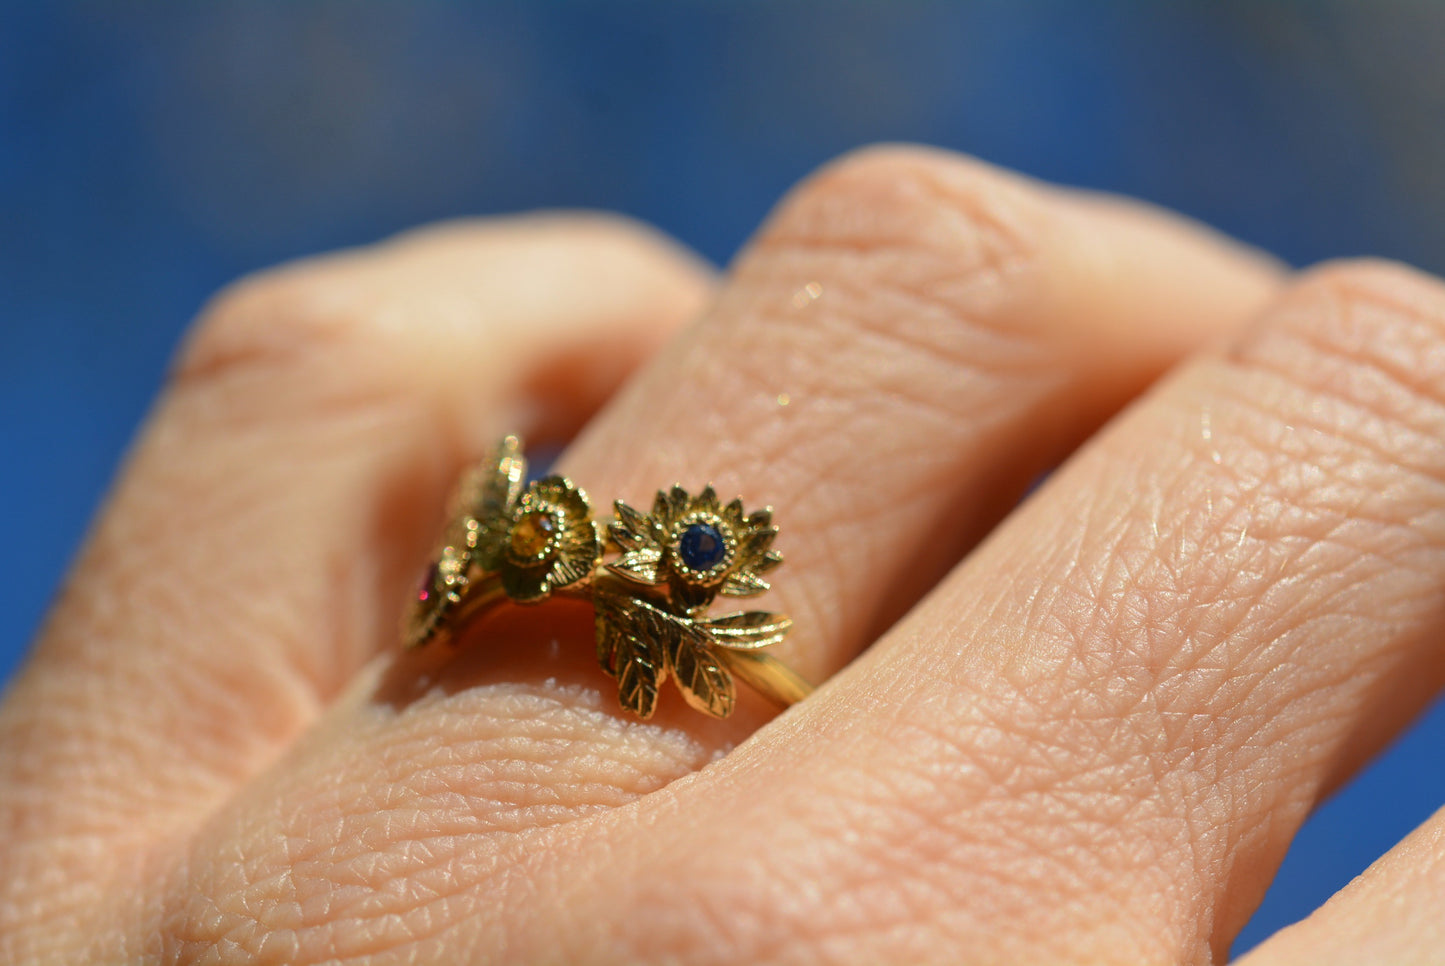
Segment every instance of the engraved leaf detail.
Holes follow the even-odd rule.
[[[596,603],[596,631],[599,662],[606,671],[617,679],[620,705],[645,719],[651,716],[655,710],[659,689],[666,673],[660,638],[649,631],[651,622],[642,618],[638,609],[646,606],[631,598],[603,594],[598,597]]]
[[[609,526],[609,534],[624,552],[650,546],[656,546],[657,542],[649,516],[618,499],[614,504],[616,521]]]
[[[686,701],[693,707],[715,717],[726,717],[731,713],[735,700],[735,686],[731,675],[720,663],[709,646],[710,638],[695,625],[678,623],[678,630],[667,643],[670,669]]]
[[[625,553],[616,560],[607,565],[609,571],[618,576],[633,582],[654,585],[661,581],[659,568],[662,558],[662,550],[655,548],[639,548]]]
[[[622,707],[647,720],[654,712],[658,698],[661,676],[653,660],[652,650],[648,643],[625,634],[619,644],[617,653],[619,701]]]
[[[760,649],[779,643],[785,638],[792,626],[792,620],[785,615],[758,611],[749,611],[705,619],[698,622],[710,634],[715,644],[734,649]]]
[[[738,571],[728,576],[723,584],[722,591],[723,596],[742,597],[748,597],[761,595],[770,589],[770,583],[754,574],[744,571]]]

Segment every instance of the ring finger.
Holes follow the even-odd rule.
[[[893,631],[794,714],[672,796],[669,807],[688,821],[607,845],[632,857],[632,890],[594,898],[578,921],[609,921],[621,906],[664,903],[703,923],[725,914],[751,926],[729,953],[744,961],[781,936],[820,948],[841,935],[858,961],[934,960],[967,936],[972,962],[1221,962],[1308,811],[1414,715],[1445,684],[1445,657],[1438,646],[1445,603],[1445,286],[1400,267],[1346,263],[1312,272],[1226,350],[1184,368],[1096,438]],[[1269,956],[1364,936],[1407,950],[1428,904],[1400,898],[1435,881],[1434,824],[1319,923],[1285,937]],[[723,884],[707,872],[737,853],[770,858]],[[726,851],[690,848],[692,827],[729,827]],[[658,941],[656,921],[627,937],[636,949]],[[1402,913],[1397,931],[1377,919],[1384,906]],[[866,726],[829,727],[868,708]],[[695,944],[687,962],[720,961]]]

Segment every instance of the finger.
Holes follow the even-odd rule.
[[[631,367],[704,302],[711,283],[696,262],[655,235],[617,220],[586,216],[541,216],[443,226],[360,251],[302,263],[243,282],[212,305],[142,435],[29,663],[0,712],[0,828],[23,831],[52,876],[66,857],[47,850],[61,836],[77,840],[69,859],[92,861],[84,845],[102,836],[138,843],[183,826],[277,753],[376,649],[395,645],[395,585],[419,556],[457,466],[502,426],[524,427],[540,438],[560,438],[588,416]],[[0,864],[23,889],[32,865],[8,851]],[[24,849],[10,834],[0,848]]]
[[[1271,295],[1279,281],[1273,265],[1169,218],[1058,192],[946,154],[891,149],[848,159],[797,189],[743,256],[713,311],[668,348],[563,457],[563,467],[601,503],[611,494],[649,503],[652,489],[679,480],[777,506],[788,561],[771,596],[800,620],[792,659],[819,676],[856,651],[891,609],[890,593],[912,594],[1011,502],[1027,481],[1186,348],[1217,337]],[[265,937],[254,911],[297,901],[303,910],[288,924],[304,958],[360,935],[370,955],[426,958],[454,940],[475,959],[503,958],[496,943],[554,942],[565,905],[554,891],[532,892],[533,884],[577,872],[579,889],[626,878],[626,871],[580,858],[590,834],[601,845],[631,833],[588,822],[706,763],[757,722],[740,712],[719,726],[685,709],[644,724],[621,719],[592,656],[590,618],[548,605],[489,625],[474,646],[400,696],[380,684],[361,684],[282,768],[210,825],[169,896],[166,929],[179,948],[201,950],[221,937]],[[648,799],[618,813],[645,827],[667,819]],[[704,828],[735,835],[735,823],[715,815]],[[302,861],[276,843],[307,841]],[[580,949],[562,961],[590,961],[597,951]],[[342,902],[337,877],[355,885]],[[227,857],[248,855],[244,871]]]
[[[1238,962],[1243,966],[1323,966],[1374,963],[1408,966],[1438,963],[1445,938],[1445,838],[1445,810],[1441,810],[1305,920],[1279,932]]]
[[[796,627],[778,653],[814,680],[827,676],[902,612],[1015,502],[1023,488],[1180,355],[1230,330],[1276,291],[1278,269],[1258,255],[1141,205],[1060,191],[940,151],[873,149],[824,169],[784,202],[739,261],[709,318],[679,339],[608,407],[561,460],[568,473],[600,492],[649,507],[655,490],[679,481],[695,490],[711,480],[721,495],[774,506],[787,565],[767,602],[793,615]]]
[[[1445,680],[1445,653],[1439,648],[1445,592],[1445,286],[1403,268],[1346,263],[1312,273],[1230,348],[1183,370],[1092,442],[888,637],[766,734],[679,791],[667,807],[698,829],[728,821],[727,854],[777,857],[748,878],[721,886],[708,874],[724,857],[693,844],[683,823],[607,844],[630,855],[639,883],[669,882],[666,902],[755,924],[753,942],[782,935],[820,943],[843,931],[861,961],[925,958],[898,954],[899,915],[925,949],[963,941],[976,962],[1207,962],[1220,959],[1256,904],[1296,828],[1318,800],[1409,720]],[[587,907],[588,920],[664,900],[648,885]]]

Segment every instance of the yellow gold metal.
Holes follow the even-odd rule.
[[[403,622],[403,640],[409,648],[452,638],[459,628],[503,603],[533,604],[555,594],[590,599],[594,607],[598,663],[617,681],[620,705],[644,719],[653,715],[662,684],[671,676],[688,705],[713,717],[727,717],[735,706],[737,677],[769,699],[787,706],[809,695],[812,685],[762,649],[782,641],[793,624],[787,616],[758,610],[707,616],[717,596],[752,597],[771,588],[764,576],[783,561],[772,545],[778,532],[769,507],[746,514],[741,499],[722,505],[710,484],[694,497],[679,485],[658,493],[650,513],[616,501],[615,518],[605,525],[594,520],[587,494],[566,478],[550,475],[523,488],[527,468],[519,438],[509,435],[463,478],[451,506],[451,517],[426,578]]]

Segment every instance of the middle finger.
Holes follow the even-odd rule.
[[[665,901],[705,923],[727,913],[755,928],[730,951],[734,961],[752,960],[759,937],[787,937],[820,947],[843,935],[857,961],[942,961],[965,940],[973,963],[1221,962],[1307,812],[1409,720],[1445,681],[1445,445],[1445,285],[1400,267],[1345,263],[1315,271],[1292,289],[1229,349],[1182,369],[1083,449],[899,626],[815,697],[696,782],[677,785],[670,807],[688,822],[609,846],[634,857],[637,887],[614,901],[642,906]],[[723,860],[717,849],[696,848],[696,829],[727,824],[726,854],[769,857],[757,873],[721,884],[707,874]],[[605,922],[615,898],[606,897],[579,918]],[[629,941],[653,943],[657,924]],[[683,962],[718,962],[700,949]]]

